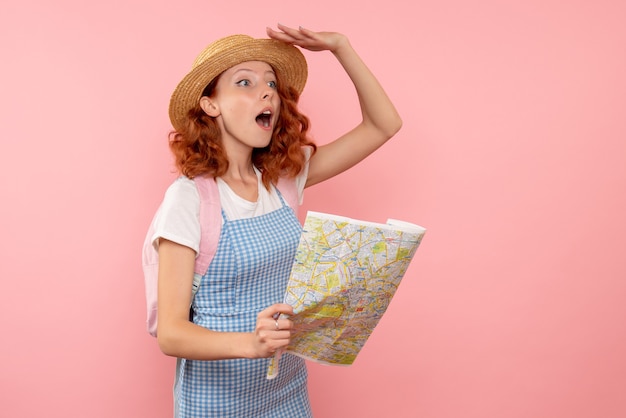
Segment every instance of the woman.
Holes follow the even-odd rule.
[[[291,306],[281,303],[301,229],[295,213],[297,208],[290,206],[280,182],[291,182],[301,200],[303,189],[331,178],[361,161],[392,137],[401,128],[401,119],[379,83],[342,34],[278,26],[278,30],[267,29],[268,39],[254,39],[240,34],[224,38],[210,45],[198,56],[191,71],[178,85],[171,98],[170,117],[175,130],[170,136],[170,145],[182,176],[170,186],[155,220],[155,233],[151,238],[159,253],[158,322],[158,343],[163,353],[180,359],[175,387],[176,415],[182,417],[310,417],[311,413],[306,386],[306,368],[302,359],[286,354],[281,358],[281,371],[276,379],[266,380],[268,357],[288,346],[293,325],[287,317],[293,313]],[[350,131],[327,145],[317,147],[307,139],[308,119],[297,110],[297,101],[306,81],[307,67],[304,57],[296,46],[312,51],[331,51],[341,64],[356,88],[363,120]],[[216,254],[201,280],[198,292],[192,297],[194,265],[200,239],[199,198],[193,177],[207,178],[217,183],[223,219]],[[194,320],[189,321],[189,304]]]

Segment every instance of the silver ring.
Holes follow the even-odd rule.
[[[279,323],[277,319],[276,318],[275,323],[276,330],[280,330]]]

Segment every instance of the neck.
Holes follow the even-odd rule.
[[[227,172],[222,176],[225,180],[229,179],[231,180],[245,182],[255,182],[256,184],[257,178],[256,173],[252,164],[239,165],[235,164],[231,161],[228,168]]]
[[[244,199],[255,203],[258,199],[258,178],[252,166],[253,165],[239,166],[233,165],[231,164],[227,172],[221,177],[223,181],[227,183],[230,188],[239,196]]]

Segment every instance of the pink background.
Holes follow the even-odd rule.
[[[389,310],[353,366],[344,368],[310,365],[310,391],[316,417],[527,418],[626,417],[626,267],[624,238],[626,234],[626,8],[623,1],[408,1],[177,1],[113,0],[108,2],[3,0],[0,16],[1,88],[0,239],[0,417],[170,417],[173,359],[163,356],[146,330],[140,248],[149,221],[174,173],[166,143],[168,97],[197,54],[212,39],[238,31],[264,37],[264,27],[276,22],[345,32],[386,87],[404,119],[404,128],[387,146],[353,170],[308,191],[301,217],[309,209],[380,221],[392,217],[419,223],[429,230]],[[319,144],[332,139],[359,121],[356,100],[348,80],[330,54],[307,53],[311,75],[300,106],[313,119],[313,135]]]

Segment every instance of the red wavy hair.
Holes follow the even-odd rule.
[[[308,118],[297,109],[299,95],[293,87],[287,86],[282,82],[280,74],[276,71],[277,83],[277,91],[281,99],[279,118],[273,132],[272,139],[267,147],[254,149],[252,155],[252,162],[262,173],[262,181],[268,191],[271,183],[276,184],[280,176],[293,177],[298,175],[305,165],[305,157],[302,151],[302,146],[310,146],[316,152],[316,146],[307,136],[310,123]],[[187,115],[187,122],[184,130],[169,132],[169,146],[175,158],[176,167],[184,175],[190,178],[202,175],[218,177],[226,173],[229,163],[226,153],[221,143],[221,132],[215,120],[203,111],[198,103]],[[212,96],[219,75],[204,89],[203,96]]]

